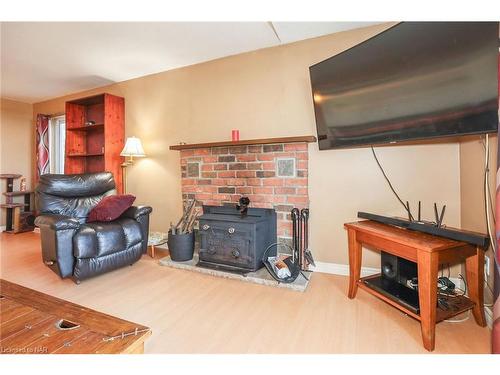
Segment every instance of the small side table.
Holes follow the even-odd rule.
[[[159,232],[150,232],[148,238],[148,255],[153,258],[155,257],[155,246],[163,245],[163,244],[167,243],[168,237],[167,233]]]
[[[483,297],[484,277],[484,249],[462,242],[366,220],[357,222],[343,224],[348,232],[349,262],[349,287],[348,298],[355,299],[358,287],[397,308],[420,322],[423,345],[429,352],[435,349],[435,327],[437,323],[471,309],[477,324],[482,327],[486,326]],[[364,281],[371,276],[360,278],[363,245],[377,250],[381,250],[416,263],[418,270],[418,289],[420,313],[416,314],[398,302],[368,286]],[[437,309],[437,284],[439,265],[443,263],[450,264],[457,263],[463,260],[465,262],[468,297],[462,296],[456,297],[458,309],[448,310]]]

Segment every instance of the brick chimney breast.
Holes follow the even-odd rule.
[[[304,142],[295,143],[199,148],[195,150],[184,150],[180,153],[181,179],[182,192],[183,198],[195,198],[200,204],[226,206],[236,204],[241,196],[248,196],[251,202],[249,207],[266,208],[274,208],[277,213],[277,219],[278,237],[280,241],[289,243],[292,235],[292,225],[289,213],[293,207],[304,208],[309,206],[308,185],[308,144]]]

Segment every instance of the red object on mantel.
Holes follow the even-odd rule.
[[[239,135],[239,130],[232,130],[232,141],[235,142],[240,140]]]

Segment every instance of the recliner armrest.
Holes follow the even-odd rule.
[[[121,216],[123,218],[128,218],[137,220],[140,216],[147,215],[149,215],[152,211],[152,207],[148,206],[132,206],[126,210]]]
[[[142,250],[144,254],[147,250],[147,248],[149,229],[149,215],[152,211],[152,208],[149,206],[132,206],[124,212],[121,216],[121,218],[126,218],[134,220],[139,223],[141,229],[142,245]]]
[[[42,244],[42,257],[45,264],[58,274],[61,278],[72,276],[75,260],[73,254],[73,236],[80,229],[80,224],[78,220],[69,216],[54,214],[44,214],[39,216],[35,220],[35,225],[40,227],[41,240]]]
[[[48,227],[51,229],[56,230],[79,229],[80,225],[79,221],[76,219],[68,216],[55,214],[46,214],[38,216],[35,220],[35,225],[39,227]]]

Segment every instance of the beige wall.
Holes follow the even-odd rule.
[[[464,228],[483,233],[487,233],[484,202],[484,176],[485,154],[484,148],[480,138],[477,137],[460,143],[461,203],[462,201],[461,221]],[[497,152],[497,142],[498,140],[496,136],[490,136],[490,168],[489,175],[491,192],[493,204],[495,204],[496,178],[497,162],[496,158]],[[487,283],[493,288],[493,261],[494,257],[490,249],[486,254],[491,259],[490,272]],[[487,299],[486,303],[491,303],[491,292],[486,288],[485,294]],[[493,234],[495,229],[492,223],[491,229]]]
[[[313,64],[342,51],[384,30],[390,24],[349,31],[283,46],[260,50],[136,79],[79,94],[35,104],[34,113],[55,113],[64,111],[64,100],[102,91],[126,97],[126,136],[136,135],[142,139],[148,157],[139,161],[129,169],[129,191],[137,195],[137,202],[154,206],[152,229],[166,231],[170,221],[175,221],[181,212],[179,157],[177,152],[168,150],[168,146],[182,141],[187,143],[229,140],[231,129],[240,129],[241,139],[316,134],[308,67]],[[390,215],[405,215],[377,168],[368,148],[336,151],[319,151],[316,144],[311,144],[310,154],[311,243],[316,260],[347,264],[347,242],[342,223],[355,220],[358,209]],[[387,147],[379,150],[380,158],[401,195],[415,206],[419,199],[425,202],[424,213],[430,215],[433,201],[447,205],[446,224],[460,226],[460,177],[458,144],[449,144]],[[377,267],[378,257],[369,253],[362,264]]]
[[[33,129],[32,122],[32,112],[33,106],[30,104],[22,103],[2,98],[0,108],[0,173],[11,173],[22,174],[27,180],[27,186],[31,186],[32,174],[32,151],[34,147]],[[5,225],[5,213],[3,209],[1,213],[0,225]],[[6,187],[4,181],[0,181],[2,185],[0,187],[1,192],[5,191]],[[15,181],[14,189],[19,189],[19,180]],[[4,197],[2,197],[2,202],[4,201]]]

